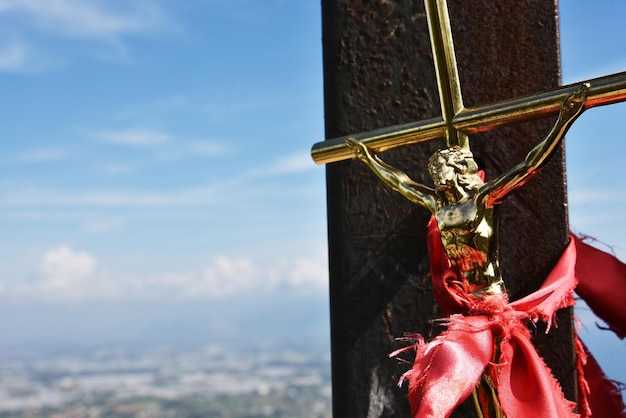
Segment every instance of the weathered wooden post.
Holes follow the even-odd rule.
[[[410,415],[404,392],[395,386],[400,376],[410,365],[398,364],[386,356],[400,345],[394,339],[410,331],[431,338],[440,330],[429,321],[441,316],[431,293],[425,232],[429,214],[386,188],[360,161],[346,160],[327,165],[333,388],[333,409],[335,417],[401,417]],[[450,110],[441,109],[434,64],[424,4],[410,0],[322,0],[325,92],[326,138],[331,138],[423,120],[435,121],[422,130],[431,129],[441,140],[394,149],[385,153],[385,161],[403,169],[419,182],[430,183],[426,169],[427,159],[436,149],[446,147],[441,133],[453,126],[434,119]],[[557,11],[555,0],[479,0],[475,1],[451,0],[448,5],[464,104],[469,108],[558,88],[560,81]],[[500,245],[502,270],[512,300],[536,290],[569,242],[563,153],[560,149],[547,167],[522,190],[503,204]],[[553,122],[549,117],[472,135],[472,151],[490,178],[522,160],[530,148],[548,132]],[[538,329],[534,343],[562,385],[566,398],[576,398],[572,313],[567,309],[558,315],[558,327],[546,335]],[[467,134],[486,130],[500,123],[487,120],[481,125],[464,124]],[[454,416],[475,416],[472,407],[460,408]],[[547,106],[530,119],[555,113],[555,107]],[[602,85],[592,85],[590,103],[595,103]],[[526,115],[517,115],[506,123],[527,119]]]

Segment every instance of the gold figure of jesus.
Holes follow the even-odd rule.
[[[414,181],[403,172],[385,163],[364,144],[350,137],[346,141],[347,145],[357,157],[367,164],[376,175],[391,188],[415,203],[429,210],[435,217],[438,223],[442,244],[454,270],[466,279],[469,292],[477,296],[493,293],[504,293],[505,289],[499,266],[498,255],[498,205],[513,191],[524,184],[547,162],[561,142],[566,132],[578,116],[583,112],[589,86],[584,83],[562,103],[557,121],[547,136],[528,153],[525,160],[493,180],[485,182],[477,175],[478,167],[470,150],[456,147],[439,150],[429,159],[428,170],[435,185],[434,189]]]

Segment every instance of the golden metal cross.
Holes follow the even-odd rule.
[[[379,152],[401,146],[428,141],[445,137],[448,146],[458,145],[464,148],[469,148],[468,135],[519,122],[543,118],[557,114],[564,99],[576,90],[580,83],[545,92],[474,108],[464,108],[447,7],[446,0],[425,0],[426,9],[441,106],[441,116],[407,124],[393,126],[348,136],[362,142],[374,151]],[[586,81],[589,85],[585,109],[593,107],[626,101],[626,72],[616,74]],[[354,154],[345,144],[346,136],[316,143],[311,152],[313,160],[319,164],[329,163],[352,158]]]

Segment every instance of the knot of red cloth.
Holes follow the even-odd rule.
[[[428,241],[431,260],[431,271],[436,301],[449,318],[441,320],[448,329],[427,344],[419,337],[416,346],[416,359],[412,369],[403,376],[409,383],[409,397],[413,417],[428,418],[446,417],[469,396],[483,374],[487,373],[495,385],[502,410],[508,418],[545,417],[562,418],[579,417],[575,412],[576,404],[566,399],[557,380],[531,343],[531,336],[527,324],[541,320],[551,326],[556,310],[574,305],[576,247],[572,241],[555,267],[538,291],[520,300],[509,302],[506,295],[496,294],[479,298],[467,292],[459,278],[451,268],[442,246],[436,221],[430,220]]]

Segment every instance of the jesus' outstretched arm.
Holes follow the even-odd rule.
[[[437,204],[435,196],[435,191],[431,188],[413,181],[407,174],[385,163],[369,150],[367,146],[353,138],[347,138],[346,144],[360,160],[366,163],[375,174],[386,184],[393,190],[398,192],[411,201],[427,209],[432,213],[435,213],[437,209]]]
[[[576,91],[566,98],[561,107],[557,121],[547,136],[528,153],[524,161],[514,167],[501,175],[496,179],[486,184],[479,193],[485,196],[489,195],[488,201],[491,205],[499,203],[514,190],[521,186],[544,165],[553,154],[562,140],[565,134],[575,120],[583,112],[585,103],[587,96],[589,85],[585,83],[580,86]]]

